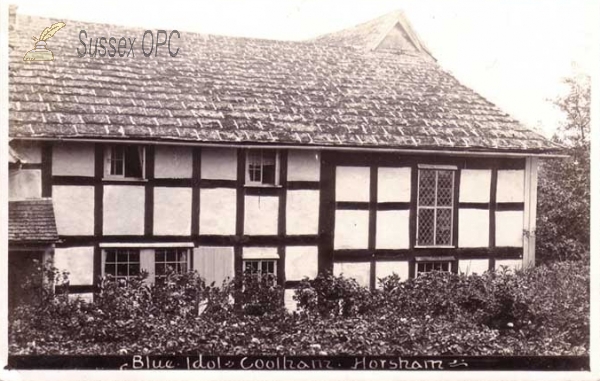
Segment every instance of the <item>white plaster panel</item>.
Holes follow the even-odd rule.
[[[36,169],[18,170],[9,169],[9,199],[14,200],[19,200],[35,198],[41,198],[41,170]]]
[[[368,249],[368,228],[369,212],[362,210],[336,210],[335,221],[334,244],[335,249]]]
[[[524,202],[524,170],[498,170],[497,187],[497,202]]]
[[[523,243],[523,211],[500,211],[496,213],[496,247],[522,247]]]
[[[94,186],[54,186],[52,192],[52,197],[57,229],[59,235],[94,235]]]
[[[489,247],[489,224],[490,214],[489,210],[473,209],[459,209],[458,246],[461,247]]]
[[[144,218],[145,190],[143,186],[108,185],[104,186],[103,207],[103,235],[144,235]]]
[[[190,147],[182,146],[173,146],[157,145],[155,148],[155,171],[154,176],[157,178],[192,178],[192,164],[193,160],[192,155],[192,150]]]
[[[380,167],[378,170],[378,191],[377,202],[410,202],[411,192],[411,168],[402,168]]]
[[[313,279],[317,276],[318,266],[318,248],[315,246],[286,246],[285,264],[286,280],[300,280],[306,277]]]
[[[377,261],[375,265],[376,267],[376,284],[379,289],[380,285],[379,279],[396,274],[400,277],[401,280],[407,280],[409,277],[409,261]]]
[[[319,191],[315,190],[293,190],[287,192],[286,217],[286,234],[291,235],[314,234],[318,234],[319,206]]]
[[[293,298],[295,294],[295,290],[293,289],[288,289],[284,290],[284,305],[287,311],[291,313],[297,311],[298,309],[297,303]]]
[[[93,301],[93,293],[78,293],[74,294],[70,294],[68,295],[68,299],[71,301],[77,300],[78,299],[83,301],[87,303],[92,303]]]
[[[237,150],[232,148],[222,148],[204,147],[201,151],[201,177],[204,179],[212,179],[235,180],[237,179]]]
[[[93,277],[94,247],[72,247],[70,248],[55,248],[54,257],[54,266],[61,271],[65,271],[69,272],[68,278],[71,285],[89,285],[93,284]]]
[[[234,235],[236,227],[236,189],[216,188],[212,189],[200,189],[200,234],[227,235]]]
[[[333,272],[334,276],[338,276],[342,275],[346,278],[352,278],[356,280],[358,284],[364,287],[369,287],[370,283],[370,262],[350,263],[338,262],[334,264]]]
[[[191,235],[191,214],[192,192],[191,188],[163,187],[156,187],[154,190],[154,229],[153,233],[156,235]]]
[[[10,142],[10,145],[16,153],[19,158],[25,163],[33,164],[37,164],[41,163],[41,146],[40,142],[36,141],[22,140],[14,140]]]
[[[489,259],[468,259],[466,260],[459,260],[459,272],[466,275],[477,274],[482,274],[487,271],[488,271],[489,267]]]
[[[288,164],[287,181],[320,181],[320,152],[313,150],[288,150]]]
[[[370,197],[370,167],[360,167],[338,166],[336,169],[336,201],[341,201],[368,202]]]
[[[243,247],[242,258],[244,259],[278,259],[280,258],[277,247]]]
[[[488,203],[490,200],[491,176],[491,170],[485,169],[466,169],[461,170],[459,196],[459,202],[473,202]]]
[[[496,260],[495,265],[495,269],[500,271],[502,266],[506,267],[509,271],[513,271],[518,270],[522,268],[522,260],[520,259],[514,259],[516,260],[508,259],[505,259],[501,260]]]
[[[80,176],[93,177],[95,169],[95,152],[94,145],[90,143],[61,142],[53,144],[52,155],[52,174],[63,176]]]
[[[409,248],[409,210],[401,210],[399,211],[377,211],[376,245],[376,249],[402,249]]]
[[[275,196],[245,196],[245,212],[244,233],[250,235],[277,235],[278,217],[279,197]]]

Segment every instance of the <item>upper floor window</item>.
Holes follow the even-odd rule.
[[[416,242],[417,246],[453,246],[452,234],[454,219],[453,213],[454,201],[454,188],[455,170],[444,167],[424,167],[419,169],[418,176],[417,230],[417,235]]]
[[[279,184],[279,175],[278,171],[279,167],[279,155],[277,151],[272,149],[251,149],[247,151],[246,164],[246,185],[269,185],[273,186]]]
[[[145,172],[144,168],[145,160],[145,150],[143,146],[118,144],[107,147],[105,154],[105,173],[107,177],[124,178],[141,179],[145,178]]]

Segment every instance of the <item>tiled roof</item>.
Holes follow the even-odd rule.
[[[9,201],[9,212],[8,235],[9,242],[14,243],[28,243],[51,242],[56,241],[58,238],[52,201],[51,199],[31,199],[33,200],[13,201]]]
[[[303,42],[292,42],[205,35],[181,32],[181,38],[172,41],[180,50],[176,58],[169,57],[165,46],[158,56],[144,57],[140,48],[144,30],[65,20],[51,20],[19,15],[16,35],[10,35],[14,48],[10,54],[9,86],[10,110],[10,137],[20,137],[141,139],[225,143],[257,143],[285,145],[346,146],[355,147],[527,152],[538,153],[556,151],[558,147],[543,137],[527,129],[443,70],[427,53],[376,51],[336,43],[326,38]],[[111,37],[136,37],[135,57],[78,58],[76,50],[83,48],[79,38],[80,30],[86,30],[88,38]],[[24,54],[34,47],[31,36],[37,36],[46,27],[57,21],[64,21],[68,24],[48,41],[48,48],[54,53],[55,61],[27,63],[22,61]]]

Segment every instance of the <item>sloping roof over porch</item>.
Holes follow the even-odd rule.
[[[13,201],[9,201],[8,239],[11,244],[44,243],[51,243],[57,241],[58,237],[52,201],[51,199],[30,199],[32,200]]]
[[[439,150],[531,153],[536,154],[557,152],[560,147],[522,125],[493,104],[459,82],[437,64],[402,14],[386,15],[364,26],[303,42],[279,41],[184,33],[172,43],[181,50],[176,58],[169,57],[166,48],[157,56],[143,57],[140,45],[144,30],[117,26],[19,15],[15,35],[10,35],[15,47],[10,54],[9,86],[10,110],[10,136],[16,138],[83,139],[137,139],[151,141],[205,142],[221,144],[255,143],[259,144]],[[134,57],[77,57],[77,48],[83,49],[78,35],[81,30],[87,31],[88,39],[106,36],[137,38]],[[33,47],[31,37],[58,20],[68,24],[47,42],[55,61],[23,63],[23,55]],[[416,49],[372,49],[393,29]]]

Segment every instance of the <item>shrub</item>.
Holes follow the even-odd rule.
[[[299,314],[284,314],[282,307],[282,290],[267,277],[251,276],[224,283],[221,287],[207,286],[197,274],[169,274],[164,282],[149,286],[142,277],[120,282],[105,278],[93,304],[71,299],[64,295],[48,296],[45,302],[18,307],[11,321],[9,334],[11,354],[183,354],[202,353],[207,354],[352,355],[546,355],[585,354],[589,345],[589,266],[582,262],[554,264],[516,272],[500,271],[468,276],[440,272],[427,274],[402,282],[395,276],[383,278],[379,289],[371,291],[359,286],[354,280],[325,274],[312,281],[304,280],[295,295],[301,309]]]
[[[236,277],[233,281],[231,286],[233,298],[245,315],[259,316],[271,313],[279,313],[284,311],[283,302],[283,289],[276,282],[276,277],[271,274],[265,274],[261,275],[257,274],[244,273],[243,275]]]
[[[315,279],[311,280],[307,278],[303,279],[296,291],[294,297],[300,311],[310,314],[315,314],[322,317],[343,316],[352,316],[357,314],[361,314],[369,310],[370,305],[373,303],[372,296],[366,288],[362,287],[353,279],[344,278],[343,276],[333,276],[330,272],[319,274]]]

